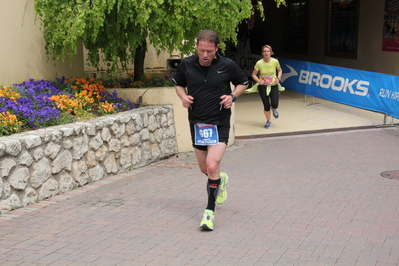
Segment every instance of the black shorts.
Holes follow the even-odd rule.
[[[222,142],[226,144],[227,146],[229,137],[230,126],[228,126],[218,125],[217,127],[219,139],[219,142]],[[199,145],[195,145],[195,133],[194,124],[190,124],[190,128],[192,143],[193,147],[200,150],[207,150],[207,148],[208,146]]]

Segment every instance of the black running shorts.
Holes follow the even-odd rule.
[[[227,146],[229,137],[230,126],[228,126],[218,125],[217,127],[219,138],[219,142],[222,142],[226,144]],[[207,150],[207,148],[208,146],[199,145],[195,145],[195,133],[194,124],[190,124],[190,128],[192,143],[193,147],[200,150]]]

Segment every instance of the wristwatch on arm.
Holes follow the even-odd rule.
[[[236,102],[237,98],[234,94],[230,94],[231,98],[232,96],[232,101],[235,102]]]

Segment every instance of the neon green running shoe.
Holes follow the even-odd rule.
[[[201,222],[199,227],[203,229],[203,230],[212,231],[213,231],[214,216],[214,212],[211,210],[206,209],[203,215],[203,218]]]
[[[226,173],[222,172],[220,173],[221,181],[219,187],[218,196],[216,200],[217,203],[219,204],[223,204],[227,198],[227,194],[226,185],[228,181],[228,176]]]

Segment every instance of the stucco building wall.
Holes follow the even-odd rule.
[[[1,38],[0,53],[0,86],[7,86],[25,81],[31,78],[38,80],[43,79],[50,79],[63,76],[70,77],[74,76],[79,77],[84,77],[83,49],[79,49],[78,53],[75,57],[73,63],[67,60],[63,63],[49,60],[44,49],[45,43],[40,27],[40,22],[35,23],[34,1],[30,0],[0,0],[0,34]]]

